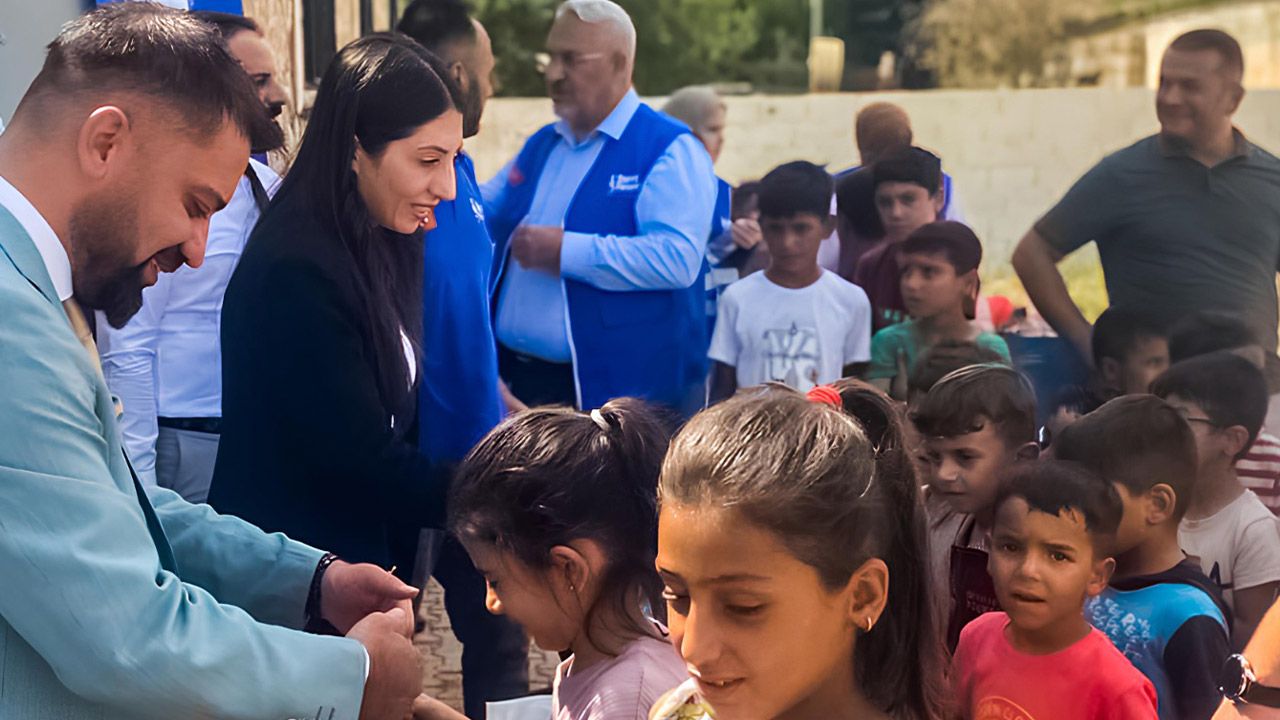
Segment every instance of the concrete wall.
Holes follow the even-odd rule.
[[[728,98],[727,140],[717,171],[733,183],[758,177],[782,162],[801,158],[841,169],[857,162],[852,136],[852,119],[860,106],[883,99],[902,105],[912,116],[917,143],[939,153],[956,182],[967,216],[988,247],[989,265],[1003,263],[1022,234],[1079,176],[1103,156],[1157,130],[1152,92],[1144,89],[1057,89],[1008,91],[944,91]],[[538,126],[553,119],[549,101],[542,99],[497,99],[488,106],[481,135],[466,143],[483,181],[496,173]],[[1254,142],[1280,154],[1280,91],[1250,92],[1236,121]]]

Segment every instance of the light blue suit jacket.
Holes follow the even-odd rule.
[[[363,694],[365,653],[356,640],[299,633],[308,589],[321,552],[186,501],[171,491],[156,487],[149,495],[159,524],[150,528],[126,462],[109,391],[71,329],[38,250],[19,223],[0,206],[0,718],[7,720],[121,720],[139,718],[243,718],[247,720],[355,720]]]

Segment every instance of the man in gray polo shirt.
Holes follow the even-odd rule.
[[[1248,141],[1231,123],[1242,99],[1243,56],[1237,41],[1218,30],[1196,30],[1178,37],[1164,54],[1156,103],[1161,132],[1109,156],[1084,175],[1024,237],[1013,255],[1013,264],[1030,297],[1045,319],[1087,359],[1091,357],[1091,327],[1069,296],[1056,262],[1092,240],[1098,245],[1111,305],[1144,314],[1166,324],[1195,311],[1210,309],[1230,312],[1245,320],[1256,335],[1274,350],[1277,338],[1276,272],[1280,263],[1280,160]]]

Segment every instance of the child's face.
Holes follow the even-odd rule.
[[[1031,509],[1025,499],[1014,496],[1002,503],[995,514],[988,568],[1001,606],[1017,629],[1025,633],[1047,632],[1051,638],[1063,622],[1080,621],[1085,598],[1102,592],[1110,575],[1111,560],[1096,553],[1082,514],[1072,509],[1055,515]]]
[[[785,272],[803,273],[812,271],[817,265],[817,257],[820,243],[831,234],[831,223],[829,218],[823,218],[807,213],[800,213],[789,217],[761,216],[760,220],[761,230],[771,258],[771,268]]]
[[[979,431],[950,437],[929,437],[924,440],[930,470],[928,481],[931,491],[957,512],[980,515],[991,512],[998,489],[1000,473],[1017,460],[1017,448],[1011,448],[999,434],[995,425],[985,418],[978,418],[982,425]]]
[[[900,286],[905,308],[910,316],[917,319],[932,317],[958,308],[963,309],[965,300],[973,295],[976,272],[957,274],[954,267],[943,253],[900,253],[899,258]]]
[[[875,203],[888,240],[893,241],[900,241],[921,227],[937,220],[942,206],[942,192],[932,196],[923,186],[909,182],[887,181],[877,185],[875,191]]]
[[[1198,404],[1183,399],[1173,394],[1164,399],[1185,418],[1190,426],[1195,437],[1199,467],[1199,477],[1205,477],[1207,473],[1216,472],[1234,465],[1234,458],[1239,449],[1233,446],[1230,435],[1217,426]]]
[[[1170,366],[1169,348],[1167,339],[1162,337],[1141,337],[1134,341],[1126,352],[1122,362],[1111,358],[1103,358],[1100,370],[1106,382],[1124,395],[1147,393],[1153,381]]]
[[[511,554],[487,543],[467,542],[465,547],[477,570],[485,577],[487,589],[485,604],[490,614],[506,616],[521,626],[541,649],[555,652],[567,650],[580,632],[581,622],[566,609],[576,607],[576,596],[559,587],[555,573],[531,568]]]
[[[754,524],[733,509],[665,503],[660,514],[657,565],[665,586],[672,639],[704,696],[720,717],[751,720],[792,716],[808,699],[832,695],[832,688],[852,687],[856,613],[865,612],[850,587],[832,590],[822,583],[816,569],[794,557],[775,534]]]

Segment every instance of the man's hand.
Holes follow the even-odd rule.
[[[466,720],[466,716],[447,705],[423,693],[413,702],[412,720]]]
[[[347,633],[363,618],[373,613],[383,613],[397,607],[403,611],[404,623],[396,632],[408,639],[412,639],[413,629],[412,600],[417,596],[418,590],[402,582],[389,572],[371,564],[351,564],[338,560],[327,568],[322,578],[320,616],[340,632]]]
[[[732,239],[736,246],[745,250],[750,250],[757,246],[763,239],[762,231],[758,221],[754,218],[744,217],[733,221],[730,230]]]
[[[564,234],[563,229],[558,227],[530,225],[519,225],[514,232],[511,241],[511,255],[523,267],[530,270],[540,270],[556,276],[560,275],[561,250]]]
[[[402,630],[405,625],[412,625],[412,618],[401,608],[397,607],[389,611],[371,614],[354,625],[346,636],[362,643],[369,655],[369,674],[366,682],[358,720],[401,720],[411,715],[416,697],[421,693],[423,674],[420,654]]]

